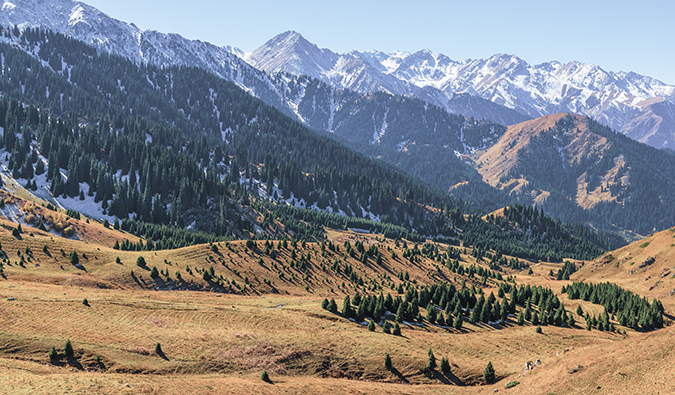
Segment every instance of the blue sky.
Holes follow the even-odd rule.
[[[531,63],[539,63],[552,60],[567,62],[573,60],[600,65],[604,69],[614,71],[631,71],[654,77],[668,84],[675,84],[675,2],[646,0],[638,1],[571,0],[565,1],[484,0],[444,1],[366,1],[343,0],[330,2],[305,0],[265,1],[255,0],[223,1],[192,0],[188,1],[168,0],[161,2],[145,0],[84,0],[89,4],[118,19],[134,23],[141,28],[181,34],[187,38],[198,39],[220,45],[232,45],[250,52],[275,35],[287,30],[295,30],[320,47],[340,53],[351,50],[414,51],[425,48],[442,53],[456,60],[488,57],[496,53],[514,54]]]

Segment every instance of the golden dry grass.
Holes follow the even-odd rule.
[[[646,334],[628,330],[628,335],[543,326],[543,334],[536,334],[532,325],[510,325],[503,329],[466,323],[462,332],[431,326],[403,326],[401,337],[383,334],[379,325],[375,332],[320,308],[323,297],[334,297],[340,306],[345,293],[353,295],[356,288],[337,273],[320,268],[337,258],[350,264],[365,279],[377,279],[387,293],[400,282],[396,273],[407,270],[411,278],[422,284],[445,280],[457,282],[462,279],[431,259],[414,264],[401,258],[402,248],[380,236],[328,231],[329,240],[341,247],[346,240],[379,245],[386,258],[381,266],[369,261],[367,265],[328,250],[323,257],[319,244],[309,243],[297,252],[312,255],[307,278],[290,276],[290,249],[282,249],[276,261],[255,251],[246,250],[244,242],[220,243],[217,254],[206,244],[168,251],[130,252],[113,250],[106,238],[92,238],[85,241],[66,239],[26,227],[21,240],[11,236],[12,224],[0,220],[0,241],[12,264],[4,267],[4,278],[0,278],[0,393],[169,393],[192,394],[229,393],[491,393],[513,379],[521,382],[512,393],[630,393],[641,388],[643,393],[666,393],[674,369],[662,360],[674,345],[673,327]],[[548,270],[560,268],[560,264],[540,263],[533,266],[533,275],[512,272],[519,282],[550,287],[558,294],[565,283],[549,279]],[[438,359],[447,355],[452,365],[453,375],[426,377],[419,369],[425,365],[430,347]],[[52,345],[62,349],[67,338],[73,342],[79,366],[49,364],[47,353]],[[154,266],[174,277],[177,270],[193,290],[162,291],[167,283],[151,280],[148,269]],[[193,271],[211,268],[230,282],[234,279],[240,287],[214,288]],[[657,256],[657,262],[670,257],[659,253],[674,232],[655,235],[648,246],[631,248]],[[487,360],[495,365],[499,381],[492,385],[478,385]],[[568,311],[575,311],[578,304],[593,314],[601,314],[602,307],[581,301],[570,301],[562,294],[561,299]],[[67,258],[71,250],[79,252],[85,270],[74,267]],[[18,253],[29,245],[34,255],[20,267]],[[541,358],[542,365],[523,375],[524,362]],[[396,372],[389,372],[382,366],[385,352],[391,354]],[[269,372],[274,384],[267,384],[259,380],[262,369]],[[135,265],[138,255],[146,258],[147,270]],[[160,342],[166,358],[156,355],[153,347]],[[464,266],[475,262],[469,255],[461,255]],[[583,277],[594,263],[587,263],[578,276]],[[387,248],[395,250],[399,257],[393,260]],[[46,243],[51,256],[41,252]],[[571,374],[567,370],[579,366],[578,372]],[[285,279],[279,278],[278,271],[286,272]],[[194,275],[187,274],[186,267],[191,266]],[[81,304],[85,297],[91,306]],[[263,280],[275,282],[269,287]],[[101,365],[94,359],[99,353]]]

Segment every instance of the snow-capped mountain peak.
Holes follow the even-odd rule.
[[[300,34],[294,31],[287,31],[274,37],[265,44],[246,56],[245,59],[251,64],[255,64],[260,69],[270,73],[274,73],[282,71],[300,75],[314,75],[321,74],[323,70],[329,70],[334,67],[338,56],[329,50],[319,48],[314,44],[308,41]]]
[[[317,78],[339,89],[349,89],[364,93],[379,91],[416,97],[449,110],[448,100],[459,94],[468,94],[478,96],[533,118],[559,112],[571,112],[590,116],[640,141],[659,147],[675,147],[675,117],[672,112],[675,105],[675,87],[663,83],[653,78],[630,72],[609,72],[597,65],[585,64],[575,61],[564,63],[554,61],[533,65],[513,54],[496,54],[486,59],[471,59],[456,61],[447,56],[425,49],[413,53],[401,52],[386,53],[377,51],[362,52],[354,51],[339,55],[323,49],[320,57],[296,45],[283,47],[283,61],[279,61],[280,52],[276,52],[270,44],[274,39],[256,50],[257,56],[248,59],[254,67],[270,72],[282,71]],[[303,41],[303,48],[316,46]]]

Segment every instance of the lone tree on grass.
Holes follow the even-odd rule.
[[[137,266],[141,267],[145,267],[146,266],[146,262],[144,258],[141,256],[139,256],[136,262]]]
[[[384,365],[387,370],[391,370],[392,368],[392,361],[390,355],[387,353],[386,353],[384,361]]]
[[[428,361],[426,367],[427,370],[434,370],[436,367],[437,366],[436,359],[432,351],[432,349],[429,349],[428,352]]]
[[[441,360],[440,364],[440,368],[443,373],[447,375],[448,374],[451,372],[451,367],[447,358],[448,357],[443,357]]]
[[[79,257],[76,251],[72,251],[70,254],[70,261],[72,265],[77,265],[79,262]]]
[[[68,339],[66,343],[65,342],[64,353],[65,357],[69,359],[74,358],[74,351],[70,340]]]
[[[261,380],[268,383],[271,383],[271,380],[266,370],[264,370],[261,375]]]
[[[156,354],[161,356],[163,353],[161,346],[162,345],[158,342],[155,347],[155,350]]]
[[[493,383],[495,380],[495,371],[490,361],[488,363],[483,373],[484,380],[488,383]]]

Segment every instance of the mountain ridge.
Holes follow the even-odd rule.
[[[675,220],[670,214],[675,204],[671,197],[675,190],[675,181],[671,175],[675,161],[672,155],[637,142],[608,128],[589,118],[577,114],[557,113],[509,126],[498,142],[476,156],[475,166],[485,182],[513,196],[529,199],[556,216],[576,222],[591,223],[598,227],[617,226],[644,234],[668,228]],[[642,221],[649,216],[652,220],[648,226]]]
[[[675,145],[675,119],[669,110],[675,102],[675,86],[667,85],[656,79],[631,72],[608,72],[599,66],[572,61],[567,63],[552,61],[534,65],[528,63],[515,55],[497,54],[485,59],[470,59],[455,61],[445,55],[423,50],[412,53],[400,52],[385,53],[378,51],[363,52],[353,51],[339,55],[323,48],[320,53],[325,56],[314,62],[292,46],[277,48],[274,64],[267,62],[263,55],[271,50],[270,42],[278,43],[278,37],[293,36],[295,41],[319,48],[294,32],[284,32],[244,57],[248,62],[264,71],[298,73],[308,75],[340,88],[353,90],[363,93],[377,91],[420,98],[450,111],[449,107],[440,97],[452,98],[457,94],[470,94],[514,110],[531,118],[559,112],[571,112],[589,116],[637,140],[659,148]],[[434,90],[436,94],[429,94],[427,90]]]

